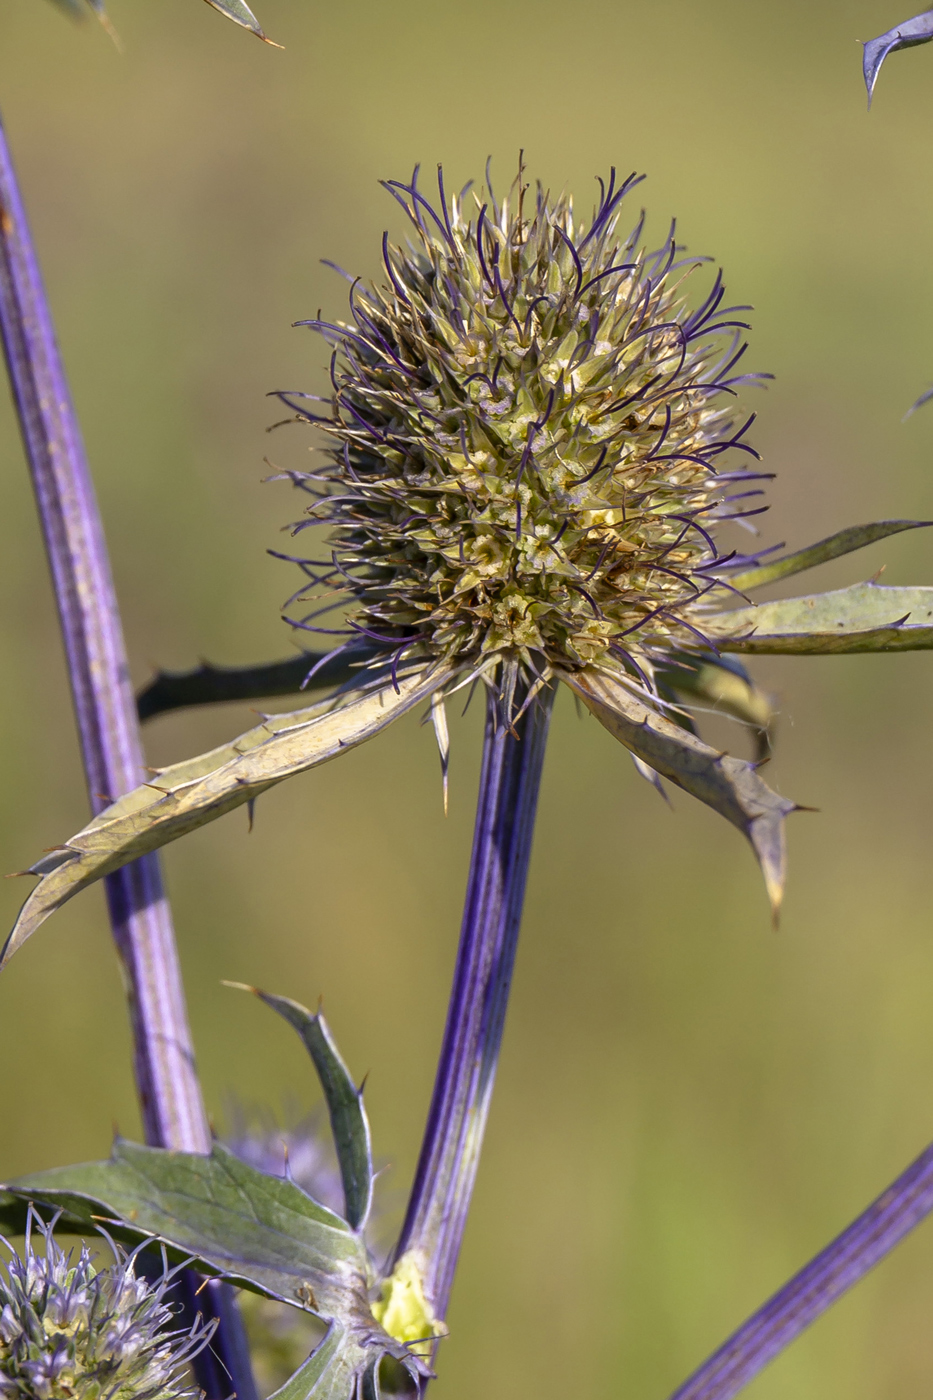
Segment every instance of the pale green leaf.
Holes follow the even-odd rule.
[[[722,651],[739,653],[824,654],[916,650],[933,648],[933,587],[894,587],[865,582],[847,588],[816,595],[760,604],[704,619],[704,631]]]
[[[775,918],[780,907],[785,875],[784,818],[798,806],[769,789],[754,765],[713,749],[669,719],[650,710],[623,683],[607,673],[588,668],[577,672],[563,672],[562,677],[606,728],[646,765],[723,815],[747,836],[758,858]]]
[[[166,769],[107,808],[73,838],[36,862],[28,871],[42,879],[25,904],[0,958],[1,968],[46,917],[78,891],[139,856],[164,845],[253,799],[280,781],[325,762],[368,739],[433,692],[452,676],[450,666],[422,666],[399,676],[397,686],[390,681],[292,713],[266,717],[260,725],[220,748]]]
[[[932,521],[892,520],[847,528],[813,545],[776,560],[733,574],[724,569],[723,578],[734,588],[743,592],[775,582],[852,552],[884,538],[903,531],[931,526]]]
[[[361,1090],[357,1088],[338,1051],[329,1027],[321,1013],[313,1014],[300,1004],[290,999],[264,992],[258,988],[242,986],[275,1010],[297,1030],[312,1059],[320,1079],[327,1103],[344,1190],[346,1220],[356,1229],[362,1229],[371,1205],[373,1178],[370,1131]]]
[[[86,1232],[113,1229],[119,1239],[156,1239],[204,1273],[215,1274],[314,1314],[332,1324],[320,1346],[277,1394],[283,1400],[380,1400],[380,1376],[390,1376],[393,1391],[415,1398],[428,1366],[377,1322],[370,1303],[378,1282],[362,1240],[346,1221],[312,1200],[294,1182],[256,1170],[216,1143],[210,1156],[144,1147],[117,1140],[110,1161],[83,1164],[24,1176],[0,1190],[0,1221],[16,1230],[22,1223],[15,1206],[27,1201],[63,1213],[61,1227]]]
[[[329,1319],[368,1314],[367,1290],[372,1282],[368,1257],[359,1236],[346,1221],[312,1199],[291,1180],[266,1174],[243,1162],[219,1143],[214,1145],[211,1156],[152,1148],[117,1140],[110,1160],[58,1168],[17,1178],[7,1188],[30,1199],[66,1209],[70,1217],[87,1220],[90,1229],[108,1216],[141,1236],[163,1240],[175,1250],[198,1261],[200,1267]]]

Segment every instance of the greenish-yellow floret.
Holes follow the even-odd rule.
[[[373,1315],[387,1333],[396,1340],[408,1345],[421,1342],[426,1344],[421,1350],[430,1352],[430,1339],[447,1336],[447,1329],[444,1323],[435,1317],[424,1291],[423,1274],[417,1251],[409,1251],[401,1256],[391,1274],[383,1283],[380,1297],[372,1306]]]

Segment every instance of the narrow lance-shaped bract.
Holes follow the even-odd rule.
[[[142,755],[120,619],[96,500],[5,135],[0,126],[0,332],[39,511],[61,624],[91,806],[97,812],[115,796],[134,787],[143,777]],[[196,1151],[209,1151],[210,1138],[197,1078],[171,918],[156,857],[151,854],[110,876],[106,889],[112,930],[125,972],[135,1046],[134,1067],[145,1133],[151,1143]],[[215,1345],[224,1352],[226,1370],[237,1372],[240,1400],[250,1400],[252,1380],[232,1297],[212,1290],[201,1301],[202,1310],[220,1309],[225,1319]],[[196,1364],[212,1396],[224,1397],[230,1378],[206,1350]]]

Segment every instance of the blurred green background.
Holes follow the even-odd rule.
[[[643,194],[659,239],[674,212],[689,246],[722,262],[734,297],[757,306],[750,366],[775,372],[754,436],[777,478],[765,541],[803,545],[847,524],[894,516],[933,517],[933,406],[902,424],[902,413],[933,378],[933,49],[893,57],[867,118],[857,43],[904,18],[905,5],[872,0],[598,0],[572,8],[552,0],[256,1],[278,53],[191,0],[111,0],[122,56],[93,22],[78,27],[40,0],[6,0],[0,25],[0,92],[93,462],[137,681],[153,667],[275,659],[291,647],[277,609],[297,581],[266,553],[301,507],[286,485],[261,485],[262,458],[297,466],[311,440],[299,428],[265,436],[278,413],[266,390],[323,386],[326,348],[292,320],[344,308],[345,286],[319,259],[377,276],[380,233],[400,225],[378,180],[444,161],[450,187],[481,174],[487,153],[505,183],[523,146],[531,175],[572,188],[585,209],[609,164],[650,173]],[[438,1397],[663,1397],[765,1296],[855,1214],[933,1137],[933,751],[933,655],[763,660],[755,672],[781,699],[779,747],[769,780],[819,813],[791,818],[789,888],[781,931],[772,932],[753,858],[736,831],[681,794],[668,811],[604,732],[560,699],[545,776],[522,947],[486,1150],[441,1361]],[[479,709],[453,724],[452,813],[444,823],[434,742],[413,716],[361,751],[262,798],[252,836],[238,812],[166,852],[205,1094],[217,1116],[231,1088],[249,1101],[315,1100],[310,1073],[292,1033],[259,1006],[220,987],[221,977],[255,982],[313,1004],[321,993],[346,1057],[367,1085],[386,1211],[401,1210],[423,1126],[456,943],[478,762]],[[98,890],[75,899],[22,953],[0,983],[0,1175],[106,1154],[112,1126],[137,1134],[123,998]],[[4,393],[0,407],[1,866],[14,871],[83,824],[86,809],[57,630],[17,432]],[[927,1225],[753,1385],[755,1400],[907,1400],[933,1385],[933,1233]],[[804,587],[851,582],[887,565],[887,581],[933,583],[933,539],[918,531],[826,568]],[[152,763],[189,756],[250,725],[246,706],[156,720],[146,735]],[[3,884],[2,926],[11,923],[25,885]]]

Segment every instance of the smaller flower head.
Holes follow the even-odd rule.
[[[323,605],[293,623],[314,632],[319,615],[349,601],[348,627],[405,658],[432,657],[486,673],[546,675],[553,666],[573,670],[591,665],[643,675],[670,650],[703,648],[700,603],[715,585],[711,571],[723,559],[713,537],[718,522],[748,513],[746,482],[758,473],[723,469],[730,448],[750,454],[742,439],[749,424],[734,409],[740,308],[723,309],[720,278],[700,306],[690,304],[683,281],[699,260],[683,260],[672,235],[655,253],[644,250],[641,219],[631,231],[619,231],[622,201],[635,177],[616,188],[614,174],[589,222],[579,220],[568,196],[530,195],[520,176],[501,205],[489,191],[470,216],[463,198],[446,199],[441,178],[436,209],[412,183],[387,185],[409,215],[414,234],[406,251],[384,245],[385,285],[351,290],[351,323],[308,322],[333,342],[331,407],[323,415],[297,408],[334,443],[323,468],[295,478],[315,498],[306,522],[331,526],[331,561],[303,561]]]
[[[0,1271],[0,1396],[5,1400],[152,1400],[187,1400],[200,1394],[188,1379],[188,1363],[209,1340],[215,1325],[196,1323],[189,1333],[169,1330],[175,1313],[165,1298],[174,1273],[168,1270],[154,1287],[135,1273],[135,1253],[127,1256],[115,1244],[116,1264],[98,1270],[84,1244],[78,1256],[63,1253],[54,1240],[52,1230],[31,1209],[24,1256],[15,1255]],[[33,1244],[36,1232],[43,1238],[43,1253],[37,1253]]]

